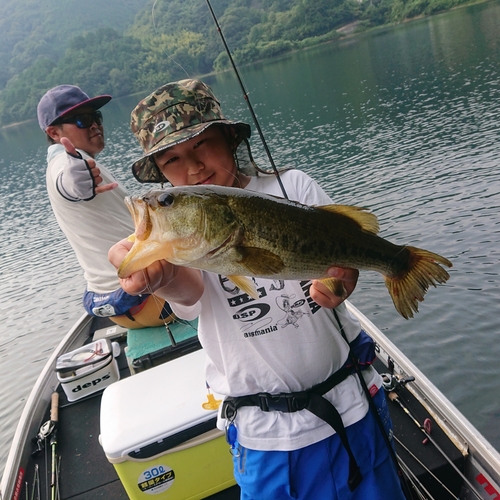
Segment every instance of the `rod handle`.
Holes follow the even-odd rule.
[[[58,414],[59,394],[56,392],[54,392],[51,397],[51,399],[50,420],[54,422],[58,422]]]
[[[398,398],[398,396],[396,392],[392,391],[388,393],[388,398],[392,401],[396,401]]]

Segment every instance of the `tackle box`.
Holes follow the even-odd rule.
[[[67,397],[68,401],[73,402],[103,389],[119,379],[120,375],[116,359],[120,353],[120,348],[118,343],[105,339],[100,339],[63,355],[59,356],[56,361],[56,371],[58,379]]]
[[[235,485],[231,456],[223,433],[216,428],[217,404],[223,398],[208,391],[205,383],[204,372],[206,355],[201,348],[182,356],[124,379],[106,388],[102,396],[100,422],[101,427],[99,439],[108,460],[114,467],[130,499],[165,499],[172,500],[201,499]]]

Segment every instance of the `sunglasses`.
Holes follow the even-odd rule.
[[[103,118],[102,114],[98,109],[96,111],[78,114],[70,117],[59,120],[58,123],[63,124],[67,123],[74,124],[79,128],[83,129],[91,127],[94,122],[99,126],[103,124]]]

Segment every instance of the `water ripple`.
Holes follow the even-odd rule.
[[[500,436],[492,422],[500,416],[500,401],[490,395],[500,393],[497,361],[500,357],[500,343],[493,341],[500,330],[500,318],[497,312],[500,293],[500,127],[500,5],[491,3],[464,9],[287,56],[268,65],[244,69],[252,100],[277,166],[301,168],[319,181],[335,202],[369,207],[380,219],[381,235],[396,243],[415,245],[439,252],[453,261],[449,282],[430,290],[416,319],[405,322],[394,309],[380,274],[363,271],[352,301],[399,346],[489,439],[500,449]],[[3,131],[0,135],[0,201],[1,219],[0,342],[0,435],[5,443],[10,441],[26,397],[54,347],[82,312],[80,301],[85,282],[74,255],[56,223],[46,196],[44,176],[45,142],[35,123]],[[147,190],[130,176],[130,165],[141,153],[128,128],[129,114],[137,99],[114,99],[106,108],[107,147],[101,158],[133,194]],[[208,79],[221,99],[227,116],[249,122],[248,112],[232,75],[224,74]],[[255,136],[251,141],[258,164],[268,165],[266,155]],[[8,447],[0,449],[0,466],[4,463]],[[16,380],[15,390],[7,381]]]

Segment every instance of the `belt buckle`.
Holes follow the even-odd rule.
[[[266,412],[273,411],[290,412],[289,399],[290,399],[286,393],[282,393],[274,395],[267,393],[258,393],[259,401],[259,405],[261,410]]]

